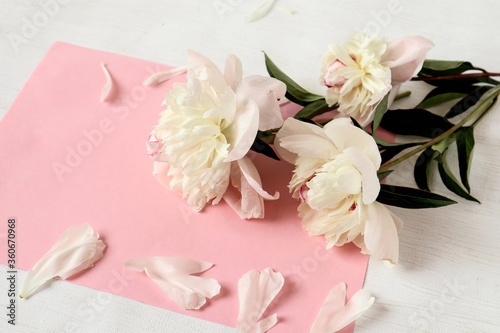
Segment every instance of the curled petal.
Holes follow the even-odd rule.
[[[401,220],[397,218],[395,219],[388,209],[383,205],[377,202],[367,205],[367,214],[364,235],[364,242],[370,254],[375,258],[381,260],[386,260],[392,264],[397,264],[399,256],[399,249],[398,228],[401,228],[402,224]]]
[[[100,64],[106,78],[106,82],[102,89],[100,100],[101,104],[107,98],[111,90],[112,86],[112,80],[110,75],[107,69],[103,63],[101,62]]]
[[[175,68],[171,70],[165,71],[160,72],[153,74],[144,81],[143,84],[145,86],[156,85],[160,83],[170,79],[187,72],[187,67],[183,67]]]
[[[189,275],[206,271],[214,265],[210,263],[186,258],[176,257],[142,257],[127,260],[123,262],[125,266],[133,270],[140,272],[144,271],[168,296],[172,300],[184,309],[198,309],[206,303],[206,298],[211,298],[220,293],[220,284],[214,279]]]
[[[227,141],[230,145],[229,149],[229,153],[223,162],[229,162],[237,160],[246,155],[252,145],[255,138],[255,133],[257,133],[259,118],[259,113],[257,104],[251,100],[248,100],[245,106],[238,111],[234,120],[224,131]]]
[[[386,52],[384,54],[382,60],[382,64],[390,68],[392,76],[392,81],[401,83],[410,80],[412,76],[418,73],[423,63],[428,51],[435,45],[429,40],[420,36],[408,36],[388,43]]]
[[[275,147],[281,157],[290,163],[294,163],[298,156],[297,152],[291,151],[282,146],[282,142],[286,142],[288,137],[296,135],[308,135],[316,137],[321,144],[322,145],[330,140],[319,126],[303,122],[293,118],[287,118],[281,128],[276,135],[275,140]],[[338,154],[338,151],[333,144],[330,143],[324,147],[316,147],[323,150],[328,148],[329,154]],[[330,156],[323,156],[326,158]]]
[[[239,311],[236,329],[238,333],[264,333],[275,325],[278,317],[274,314],[259,321],[260,318],[272,301],[283,287],[284,279],[280,273],[274,272],[270,268],[266,268],[261,273],[256,270],[250,271],[242,276],[238,282]]]
[[[90,224],[86,223],[78,227],[72,227],[66,230],[60,237],[56,243],[33,267],[28,273],[19,297],[24,298],[28,297],[49,280],[56,278],[65,279],[85,269],[93,266],[95,262],[103,257],[103,252],[105,245],[99,238],[99,234],[93,230]]]
[[[230,54],[226,59],[224,76],[227,84],[231,87],[233,91],[236,91],[238,86],[242,79],[243,73],[242,68],[242,64],[240,59],[234,55]]]
[[[241,81],[241,85],[238,89],[238,94],[241,99],[251,99],[255,101],[259,108],[259,112],[260,116],[259,121],[259,130],[263,131],[275,128],[281,127],[283,123],[283,120],[278,100],[284,96],[286,92],[286,85],[277,79],[256,75],[246,77]]]
[[[250,23],[261,19],[267,15],[271,10],[275,4],[276,0],[267,0],[254,10],[245,16],[245,20],[243,20],[247,23]]]
[[[275,200],[279,198],[279,193],[276,191],[274,195],[270,195],[269,193],[262,189],[262,185],[260,177],[258,172],[255,166],[249,158],[245,156],[237,161],[239,167],[240,167],[242,175],[244,176],[246,180],[249,184],[259,195],[265,199],[270,200]]]
[[[351,121],[344,118],[337,118],[328,123],[324,128],[324,131],[328,137],[332,140],[340,152],[342,152],[350,147],[355,147],[368,157],[377,170],[380,166],[381,162],[381,157],[376,142],[371,136],[360,129],[352,125],[347,125],[346,121]]]
[[[310,333],[328,333],[337,332],[358,318],[368,310],[374,302],[374,298],[369,291],[361,290],[354,294],[349,302],[345,305],[346,297],[346,285],[341,283],[330,290],[325,300],[311,329]]]

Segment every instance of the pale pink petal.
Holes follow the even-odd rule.
[[[163,82],[187,72],[187,67],[178,67],[180,68],[175,68],[171,70],[165,71],[160,72],[153,74],[144,81],[143,84],[145,86],[156,85],[162,82]]]
[[[227,84],[231,87],[233,91],[236,91],[242,79],[243,73],[242,68],[242,64],[239,58],[234,55],[230,54],[226,59],[224,76]]]
[[[391,69],[392,81],[400,83],[410,80],[413,76],[419,72],[427,54],[427,52],[435,45],[429,40],[420,36],[409,36],[388,43],[387,49],[382,58],[382,64],[390,68]]]
[[[393,264],[398,263],[399,253],[399,243],[397,226],[400,227],[400,221],[395,221],[390,213],[385,206],[377,202],[367,205],[367,214],[364,235],[364,240],[366,247],[371,255],[375,258],[381,260],[386,260]]]
[[[176,257],[142,257],[140,258],[134,258],[124,261],[123,264],[130,269],[140,272],[144,271],[167,295],[171,299],[184,309],[198,309],[206,303],[206,298],[211,298],[220,293],[220,284],[214,279],[189,275],[204,272],[214,265],[210,263],[186,258]]]
[[[331,139],[338,149],[341,152],[350,147],[356,147],[371,160],[376,169],[380,168],[381,158],[377,144],[373,138],[362,130],[352,125],[347,125],[346,122],[351,120],[346,120],[346,118],[337,118],[328,123],[323,129],[326,135]]]
[[[191,50],[188,50],[188,78],[193,75],[200,80],[204,81],[208,81],[214,90],[216,94],[224,93],[226,85],[225,79],[222,73],[218,67],[210,60],[206,57],[201,54]]]
[[[270,200],[275,200],[279,198],[279,193],[276,191],[274,195],[270,195],[267,191],[263,190],[261,181],[260,176],[257,169],[251,160],[246,156],[237,161],[242,173],[246,180],[249,184],[259,195],[265,199]]]
[[[281,157],[290,163],[294,163],[298,155],[295,153],[281,146],[281,142],[285,140],[290,136],[297,135],[307,135],[318,136],[318,142],[330,141],[329,139],[325,134],[322,128],[318,126],[308,123],[303,122],[293,118],[287,118],[284,123],[281,129],[277,132],[274,143],[276,149]],[[334,154],[339,152],[333,146],[334,151],[333,152]]]
[[[344,155],[350,160],[351,160],[356,167],[360,172],[362,176],[362,188],[363,204],[369,204],[373,203],[376,199],[380,191],[380,184],[379,180],[377,176],[377,169],[366,155],[360,150],[356,147],[350,147],[344,150]]]
[[[374,301],[374,297],[371,297],[371,293],[365,290],[359,290],[345,306],[346,294],[346,285],[341,283],[330,290],[325,300],[311,329],[310,333],[332,333],[340,330],[361,316],[370,308]]]
[[[284,138],[279,138],[279,146],[289,151],[302,157],[321,158],[330,158],[334,156],[337,150],[331,141],[325,138],[316,135],[302,134],[298,134],[296,135],[291,135]]]
[[[28,273],[20,294],[21,299],[28,297],[32,294],[41,286],[49,280],[56,278],[65,279],[83,270],[93,266],[95,262],[103,257],[103,252],[105,245],[99,238],[99,234],[93,230],[90,224],[86,223],[78,227],[72,227],[66,230],[60,237],[56,243],[33,267]]]
[[[228,155],[224,161],[229,162],[237,160],[246,155],[253,143],[257,132],[259,119],[258,106],[252,100],[248,100],[245,106],[238,110],[233,122],[225,129],[223,133],[230,145]]]
[[[106,82],[102,89],[100,100],[101,104],[107,98],[111,90],[112,86],[112,80],[110,75],[107,69],[103,63],[101,62],[100,64],[106,78]]]
[[[253,270],[243,275],[238,282],[239,311],[236,329],[238,333],[264,333],[276,324],[277,320],[276,313],[259,321],[259,320],[272,301],[277,295],[283,286],[284,282],[283,276],[277,272],[273,272],[271,268],[266,268],[261,273],[256,270]]]
[[[169,188],[170,181],[171,177],[168,174],[169,168],[170,170],[170,166],[167,162],[156,160],[154,160],[153,165],[153,175],[157,177],[158,181],[164,186],[168,188]]]
[[[275,128],[281,127],[283,123],[282,116],[278,100],[284,96],[286,92],[286,85],[282,82],[273,78],[255,75],[244,78],[242,81],[237,93],[241,100],[251,99],[256,102],[259,108],[259,112],[260,116],[259,121],[259,130],[263,131]]]
[[[244,20],[246,23],[250,23],[261,19],[267,15],[271,10],[275,4],[276,0],[267,0],[258,7],[248,14],[246,15]]]

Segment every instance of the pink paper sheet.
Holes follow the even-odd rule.
[[[330,288],[344,280],[348,286],[348,298],[362,287],[368,258],[351,245],[326,251],[322,237],[311,238],[302,229],[296,212],[297,202],[289,196],[287,186],[293,166],[256,155],[254,161],[261,172],[264,188],[273,194],[276,189],[282,194],[280,200],[266,203],[266,219],[243,221],[224,203],[208,207],[201,213],[194,213],[182,198],[161,186],[152,175],[152,162],[146,154],[145,142],[162,109],[163,94],[171,88],[174,81],[185,81],[185,75],[154,87],[143,87],[141,82],[152,73],[170,68],[151,62],[56,42],[34,72],[10,110],[0,123],[0,196],[2,221],[15,216],[17,223],[18,268],[28,269],[44,254],[66,228],[88,222],[100,233],[107,247],[104,257],[95,267],[71,279],[75,283],[214,322],[235,327],[238,310],[237,282],[242,275],[252,269],[262,270],[268,266],[284,275],[286,286],[271,305],[268,313],[278,313],[279,322],[270,332],[308,332]],[[179,308],[144,274],[128,270],[121,265],[124,259],[140,256],[182,256],[215,263],[214,267],[202,275],[217,279],[222,286],[221,294],[211,300],[199,311],[187,311]],[[99,62],[104,62],[112,77],[114,85],[106,103],[99,102],[102,87],[106,81]],[[82,322],[88,319],[88,311],[92,309],[90,304],[84,304],[76,311]],[[353,324],[342,331],[352,332]],[[6,264],[6,256],[2,256],[2,263]],[[96,301],[104,305],[106,299]]]

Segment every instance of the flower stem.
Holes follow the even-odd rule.
[[[479,114],[486,108],[485,114],[491,107],[491,103],[495,101],[497,97],[500,93],[500,85],[498,85],[491,90],[490,96],[483,101],[475,110],[461,121],[445,132],[433,139],[428,142],[404,155],[393,161],[382,166],[379,171],[384,171],[404,161],[414,155],[432,146],[452,134],[460,128],[469,121]]]
[[[411,78],[411,81],[429,81],[446,80],[451,79],[466,78],[483,77],[500,76],[500,73],[482,72],[484,73],[479,73],[459,74],[442,76],[434,77],[415,77]]]
[[[411,95],[411,91],[406,91],[404,92],[399,94],[395,97],[394,101],[396,101],[403,98],[407,97]]]

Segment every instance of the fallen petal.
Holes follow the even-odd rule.
[[[276,1],[277,0],[268,0],[262,4],[253,11],[246,15],[244,20],[246,23],[250,23],[261,19],[269,13],[273,7]]]
[[[102,89],[100,101],[102,103],[106,99],[110,92],[112,87],[112,80],[110,75],[107,69],[103,63],[101,62],[100,64],[106,78],[106,82]]]
[[[72,227],[66,230],[60,237],[56,243],[33,267],[28,273],[24,285],[20,294],[20,298],[26,298],[33,294],[36,290],[49,280],[56,278],[65,279],[85,269],[93,266],[95,262],[103,257],[103,252],[105,245],[99,238],[99,234],[93,230],[90,224],[86,223],[78,227]]]
[[[198,309],[206,303],[206,298],[211,298],[220,293],[220,284],[214,279],[195,276],[189,274],[201,273],[212,267],[213,263],[204,262],[186,258],[176,257],[141,257],[127,260],[123,262],[125,266],[133,270],[140,272],[144,271],[167,295],[171,299],[184,309]]]
[[[337,332],[358,318],[368,310],[374,302],[374,298],[369,291],[361,290],[354,294],[350,301],[345,306],[346,294],[346,285],[341,283],[330,290],[325,300],[311,329],[310,333],[328,333]]]
[[[242,276],[238,282],[239,307],[239,311],[236,329],[238,333],[264,333],[275,325],[278,317],[274,314],[259,321],[260,318],[272,301],[283,287],[284,279],[280,273],[274,272],[270,268],[266,268],[261,273],[256,270],[250,271]]]
[[[156,85],[163,82],[187,72],[187,67],[185,66],[166,71],[164,71],[153,74],[144,81],[143,84],[145,86]]]

